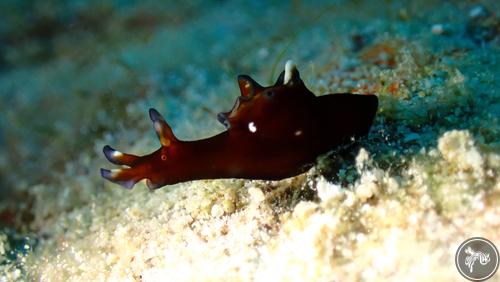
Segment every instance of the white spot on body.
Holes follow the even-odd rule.
[[[296,130],[294,133],[295,136],[299,136],[302,135],[303,131],[302,133],[302,130]]]
[[[250,132],[255,133],[257,130],[257,128],[254,122],[250,122],[248,125],[248,128]]]

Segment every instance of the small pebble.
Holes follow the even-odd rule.
[[[248,189],[248,192],[251,198],[252,202],[258,203],[262,202],[265,198],[264,194],[261,189],[253,187],[252,187]]]
[[[441,24],[434,24],[431,29],[431,32],[436,35],[442,35],[444,32],[444,26]]]
[[[211,209],[211,216],[214,217],[219,217],[223,215],[224,213],[224,212],[223,208],[219,205],[218,204],[214,204]]]

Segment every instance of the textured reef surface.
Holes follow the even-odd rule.
[[[496,1],[302,1],[248,1],[242,4],[229,1],[109,1],[41,1],[29,6],[22,1],[0,2],[0,144],[0,281],[166,281],[316,281],[464,281],[455,268],[454,255],[460,243],[472,236],[484,236],[500,246],[500,4]],[[251,74],[258,81],[273,83],[287,59],[294,59],[301,71],[301,77],[313,93],[375,93],[379,99],[379,110],[369,135],[351,146],[339,148],[319,158],[315,166],[304,174],[278,181],[264,181],[235,179],[194,181],[168,186],[151,193],[141,181],[131,192],[101,179],[98,169],[106,165],[101,149],[107,143],[126,151],[147,154],[159,146],[146,114],[149,107],[157,108],[173,126],[180,139],[195,140],[224,131],[215,114],[230,109],[239,90],[235,79],[237,74]],[[498,272],[492,281],[500,281]]]

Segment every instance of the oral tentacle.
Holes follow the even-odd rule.
[[[132,166],[139,158],[140,157],[130,154],[123,153],[114,149],[108,145],[107,145],[103,147],[103,152],[106,158],[112,163],[117,165],[121,165]]]
[[[132,189],[135,184],[139,181],[131,172],[131,169],[114,169],[110,170],[102,168],[101,169],[101,176],[106,179],[114,183],[118,184],[127,189]]]

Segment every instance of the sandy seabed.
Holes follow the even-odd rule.
[[[497,1],[387,1],[271,2],[189,1],[165,3],[143,2],[139,4],[112,1],[85,4],[69,1],[57,4],[49,1],[27,8],[21,3],[0,4],[9,15],[0,27],[0,36],[6,43],[0,46],[0,227],[0,281],[463,281],[453,262],[457,247],[468,237],[483,236],[500,246],[500,21]],[[181,139],[203,138],[224,130],[217,122],[214,113],[229,110],[238,92],[235,75],[249,74],[264,85],[274,80],[288,58],[296,61],[305,84],[316,94],[339,93],[375,93],[381,102],[371,133],[349,152],[334,151],[320,158],[315,166],[305,174],[280,181],[206,180],[175,184],[150,193],[142,182],[129,192],[101,179],[97,169],[109,166],[100,151],[106,143],[126,152],[145,154],[159,146],[147,116],[148,107],[159,108]],[[489,281],[500,281],[499,273]]]

